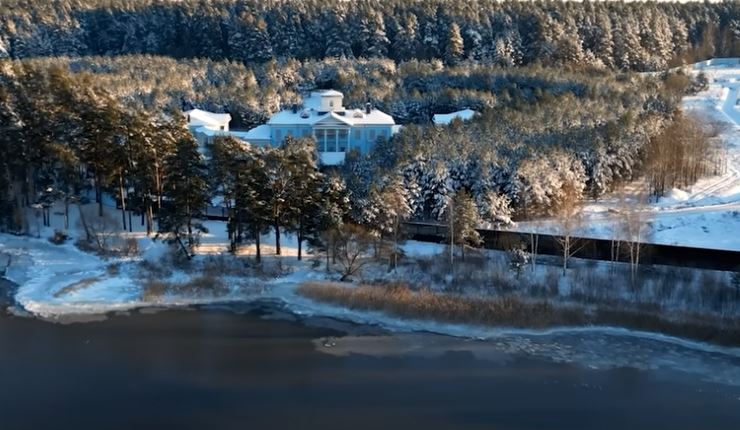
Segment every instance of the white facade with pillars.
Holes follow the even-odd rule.
[[[251,144],[278,146],[290,135],[296,138],[311,137],[315,138],[321,162],[327,165],[341,164],[347,152],[356,150],[363,154],[368,152],[379,138],[390,139],[400,128],[391,116],[367,105],[359,109],[346,109],[343,104],[343,94],[334,90],[314,91],[303,100],[302,105],[276,113],[266,124],[255,128],[246,133],[245,139]]]

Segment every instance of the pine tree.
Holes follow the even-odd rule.
[[[404,23],[397,23],[396,31],[392,43],[391,54],[393,58],[400,60],[405,60],[413,58],[417,55],[416,48],[417,50],[418,21],[415,14],[409,14]]]
[[[202,156],[199,152],[197,143],[190,134],[183,133],[177,140],[175,152],[166,159],[164,182],[163,186],[165,203],[161,210],[159,221],[159,233],[167,236],[169,242],[178,244],[189,260],[192,256],[198,243],[200,234],[208,231],[198,220],[204,217],[204,210],[210,200],[207,167]]]
[[[447,226],[447,238],[450,245],[450,262],[452,267],[452,258],[455,246],[459,246],[463,261],[465,258],[465,251],[467,247],[474,246],[480,246],[482,242],[480,235],[477,230],[480,220],[477,209],[473,200],[465,190],[460,190],[451,198],[447,210],[445,214]]]
[[[248,64],[255,63],[263,63],[273,58],[273,52],[267,28],[266,22],[261,18],[247,12],[242,12],[231,25],[228,36],[228,43],[230,56],[241,60]]]
[[[370,205],[375,208],[374,217],[371,222],[375,229],[379,230],[381,237],[386,234],[390,236],[393,241],[393,249],[390,261],[390,267],[393,268],[397,267],[400,250],[398,246],[402,224],[405,221],[412,215],[412,210],[408,200],[406,187],[405,189],[402,177],[395,175],[393,177],[387,178],[384,185],[379,189],[375,189],[371,192]]]
[[[359,33],[359,43],[361,47],[359,51],[360,56],[372,58],[383,58],[387,56],[388,47],[390,43],[387,37],[383,17],[378,13],[370,12],[368,18],[361,19]]]
[[[298,260],[302,259],[303,242],[308,238],[315,238],[320,231],[321,224],[317,222],[321,213],[323,200],[321,195],[323,176],[318,170],[316,155],[316,149],[312,139],[289,140],[284,146],[286,167],[291,171],[292,184],[289,189],[287,198],[290,206],[288,229],[296,233],[298,245]]]
[[[454,65],[458,63],[462,58],[464,54],[464,44],[460,29],[460,27],[455,23],[451,23],[447,37],[447,41],[445,53],[445,61],[447,64]]]
[[[80,105],[81,109],[80,117],[84,132],[80,134],[80,148],[83,155],[81,159],[93,173],[96,200],[98,204],[98,215],[103,217],[103,192],[112,182],[111,174],[119,170],[121,159],[116,152],[119,147],[118,143],[122,133],[120,127],[123,122],[121,112],[111,97],[104,93],[100,94],[93,91],[88,91],[86,98]]]
[[[270,204],[270,194],[268,173],[266,169],[266,150],[258,147],[249,147],[242,153],[243,157],[238,159],[236,164],[237,174],[235,179],[234,206],[234,230],[237,242],[243,231],[249,232],[255,242],[256,250],[256,259],[259,264],[261,260],[261,235],[267,233],[272,222],[272,214]]]
[[[325,57],[342,58],[353,58],[351,47],[349,40],[350,40],[345,28],[344,17],[333,14],[329,14],[328,11],[325,15],[326,37]]]
[[[281,228],[291,226],[291,192],[296,180],[294,173],[289,167],[287,156],[285,148],[291,148],[295,143],[294,137],[288,136],[285,140],[282,147],[270,149],[266,151],[264,169],[266,177],[266,182],[265,186],[266,194],[266,201],[269,209],[271,225],[274,231],[275,239],[275,251],[277,255],[281,255]]]
[[[245,162],[246,154],[246,149],[244,144],[232,137],[224,137],[218,136],[214,141],[210,149],[209,177],[210,177],[211,194],[222,198],[227,214],[227,232],[230,243],[230,251],[234,254],[237,250],[237,244],[241,241],[242,217],[235,216],[235,202],[239,188],[242,184],[241,177],[246,174]]]

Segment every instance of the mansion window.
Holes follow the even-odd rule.
[[[347,148],[348,138],[349,133],[348,130],[344,129],[340,129],[338,132],[338,151],[341,152],[346,152]]]
[[[349,131],[346,129],[317,129],[313,131],[317,143],[317,147],[320,152],[345,152],[349,145]]]

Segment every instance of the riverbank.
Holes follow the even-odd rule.
[[[459,324],[528,329],[546,329],[558,327],[584,327],[603,326],[650,332],[727,346],[740,346],[740,319],[727,318],[678,312],[663,315],[648,309],[643,309],[563,304],[545,300],[527,300],[510,296],[506,297],[473,297],[423,290],[413,290],[402,284],[380,285],[355,285],[321,281],[303,283],[295,290],[298,294],[315,301],[360,311],[380,311],[399,318]]]
[[[692,271],[667,268],[652,268],[644,273],[636,289],[630,289],[620,275],[620,266],[593,265],[577,260],[564,276],[558,267],[545,265],[542,257],[535,273],[519,277],[507,268],[507,254],[493,252],[471,257],[456,263],[455,277],[448,277],[448,269],[438,256],[441,246],[408,242],[405,246],[405,256],[396,270],[389,272],[381,261],[370,261],[356,281],[360,283],[410,285],[409,293],[432,290],[424,307],[419,306],[419,297],[409,296],[405,308],[388,309],[398,297],[376,299],[372,305],[359,305],[356,299],[316,300],[295,290],[304,282],[326,282],[339,276],[315,266],[316,258],[301,261],[267,255],[260,266],[245,257],[226,255],[199,255],[190,262],[176,263],[165,244],[142,240],[140,257],[133,259],[105,259],[80,251],[71,244],[55,245],[43,239],[3,236],[0,247],[14,255],[14,264],[9,268],[8,277],[21,286],[14,293],[16,307],[36,317],[55,322],[80,322],[104,318],[111,312],[127,312],[135,309],[191,306],[200,304],[273,300],[285,303],[295,311],[315,316],[327,316],[364,323],[406,327],[410,318],[415,318],[412,331],[434,331],[433,327],[444,326],[439,332],[464,337],[479,337],[477,329],[520,328],[544,331],[551,328],[616,327],[666,335],[718,345],[740,345],[740,330],[737,319],[722,320],[725,315],[738,315],[734,292],[725,287],[722,273],[696,274]],[[475,302],[461,311],[458,303],[430,312],[442,303],[438,297],[509,298],[500,302],[487,303],[482,308]]]
[[[19,286],[3,277],[0,277],[0,310],[4,310],[11,306],[15,305],[15,295]]]

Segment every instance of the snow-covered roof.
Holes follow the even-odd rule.
[[[302,105],[304,109],[308,109],[321,110],[322,98],[327,97],[342,97],[343,99],[343,94],[341,92],[334,90],[319,90],[315,91],[312,91],[308,96],[303,98]],[[338,105],[336,110],[341,110],[344,109],[339,106]]]
[[[376,109],[372,109],[369,114],[360,109],[345,110],[343,115],[339,112],[331,112],[320,114],[316,109],[308,109],[300,110],[296,113],[289,109],[277,113],[271,117],[268,124],[275,125],[313,125],[326,118],[331,117],[339,121],[352,126],[363,125],[395,125],[394,118],[383,112]]]
[[[231,131],[215,130],[211,128],[204,126],[200,126],[202,127],[195,128],[193,132],[195,134],[201,134],[208,137],[221,136],[229,136],[243,140],[248,140],[247,136],[250,132],[240,131]],[[264,127],[269,127],[268,125]]]
[[[244,132],[243,138],[248,141],[253,140],[271,140],[271,134],[270,125],[264,124],[251,129],[245,133]]]
[[[332,89],[328,89],[330,90],[318,90],[313,92],[313,94],[316,94],[320,96],[338,96],[343,97],[343,93],[340,92]]]
[[[230,122],[232,118],[230,114],[226,113],[226,114],[213,113],[199,109],[193,109],[185,112],[189,117],[191,123],[195,122],[200,123],[207,125],[216,125],[214,126],[226,125]]]
[[[479,112],[469,109],[465,109],[447,114],[437,114],[433,115],[433,123],[439,125],[446,125],[451,123],[454,119],[458,118],[464,121],[472,119]]]
[[[341,106],[327,104],[326,100],[322,101],[325,97],[344,97],[341,92],[334,90],[316,90],[303,99],[302,104],[295,112],[291,109],[284,110],[273,115],[267,123],[273,125],[305,125],[312,126],[329,118],[351,126],[368,125],[395,125],[394,119],[389,115],[376,109],[372,109],[367,114],[364,109],[346,109]]]

